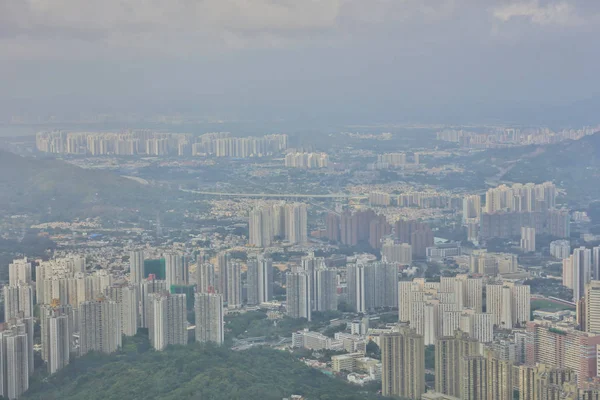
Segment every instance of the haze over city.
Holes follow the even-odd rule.
[[[314,121],[327,123],[420,122],[502,122],[571,124],[575,116],[592,122],[589,113],[599,105],[600,84],[597,77],[600,4],[587,0],[472,1],[464,0],[399,0],[248,1],[228,0],[158,2],[134,1],[6,1],[0,3],[0,93],[1,115],[5,120],[13,116],[70,116],[99,113],[169,114],[178,112],[224,119]]]
[[[0,400],[237,400],[600,400],[600,40],[600,2],[587,0],[0,0]]]

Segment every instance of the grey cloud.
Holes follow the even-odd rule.
[[[418,21],[435,21],[446,18],[455,10],[457,0],[197,0],[16,0],[0,0],[0,45],[4,50],[0,55],[4,59],[16,58],[20,59],[49,58],[64,59],[108,55],[116,51],[126,55],[157,52],[168,54],[179,54],[192,51],[219,51],[244,48],[275,48],[293,45],[308,46],[335,46],[354,39],[354,33],[394,24],[413,24]]]
[[[548,2],[536,0],[517,1],[495,0],[482,2],[471,0],[212,0],[47,0],[0,0],[0,26],[4,35],[15,33],[27,36],[61,36],[89,34],[109,36],[113,34],[176,33],[204,32],[216,34],[224,31],[243,34],[247,32],[277,33],[322,31],[350,28],[355,24],[407,21],[415,18],[422,21],[434,21],[462,14],[464,10],[477,8],[486,13],[486,5],[492,5],[493,16],[505,22],[515,17],[526,17],[537,23],[571,23],[580,16],[579,10],[585,2],[561,0]]]
[[[282,35],[351,28],[356,24],[382,23],[392,21],[404,21],[414,17],[435,18],[446,15],[455,7],[457,0],[238,0],[94,0],[0,0],[0,24],[4,36],[23,36],[41,38],[74,36],[81,38],[109,37],[116,34],[133,36],[151,33],[170,35],[195,33],[210,36],[217,36],[225,32],[242,35],[249,34]]]
[[[586,0],[518,0],[505,2],[493,8],[493,14],[495,18],[503,22],[509,22],[512,20],[522,18],[534,24],[542,26],[556,25],[576,27],[594,23],[598,20],[600,9],[598,2]]]
[[[143,51],[149,50],[208,49],[212,48],[277,47],[300,43],[339,43],[350,38],[357,32],[389,26],[401,31],[403,25],[450,23],[459,24],[492,18],[501,23],[507,23],[517,19],[526,19],[534,24],[575,26],[590,21],[589,4],[598,2],[587,0],[524,0],[518,1],[502,0],[280,0],[12,0],[0,0],[0,44],[18,56],[31,56],[63,41],[69,47],[85,54],[87,42],[99,44],[99,51],[122,48]],[[475,14],[474,20],[463,21],[465,15]],[[492,27],[480,34],[489,35],[494,31]],[[2,58],[11,57],[5,53]]]
[[[84,31],[119,32],[176,31],[183,32],[222,29],[234,31],[259,30],[279,30],[316,29],[333,26],[341,5],[341,0],[309,0],[300,2],[291,0],[202,0],[198,1],[188,0],[126,0],[86,0],[1,0],[0,5],[0,21],[5,25],[22,32],[34,34],[40,29],[59,33],[71,30],[77,33]]]
[[[288,38],[335,29],[343,0],[307,0],[302,2],[291,0],[125,0],[0,0],[0,45],[4,50],[0,56],[4,59],[45,57],[68,58],[74,53],[78,58],[87,54],[102,54],[121,49],[137,52],[174,52],[196,50],[238,48],[250,46],[275,47],[286,44]]]
[[[600,91],[600,83],[596,77],[599,27],[592,22],[600,12],[600,1],[575,0],[159,0],[0,0],[0,75],[9,78],[0,80],[0,113],[18,103],[25,109],[34,102],[40,110],[134,109],[138,110],[189,107],[195,110],[254,114],[249,108],[265,114],[332,111],[375,114],[381,111],[393,116],[427,110],[432,114],[452,108],[466,114],[488,102],[491,110],[499,103],[510,104],[569,101]]]

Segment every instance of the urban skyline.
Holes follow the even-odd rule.
[[[598,72],[600,4],[589,0],[386,0],[254,1],[220,0],[157,2],[134,0],[0,1],[0,398],[10,400],[161,400],[185,398],[269,400],[481,400],[600,400],[600,100]]]

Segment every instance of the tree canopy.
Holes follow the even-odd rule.
[[[33,382],[29,390],[23,398],[27,400],[123,400],[150,400],[154,399],[169,400],[195,399],[234,400],[280,400],[293,394],[299,394],[311,399],[373,399],[377,397],[345,382],[328,376],[317,370],[307,367],[290,353],[266,348],[256,348],[238,352],[212,345],[171,346],[164,351],[156,352],[143,345],[144,339],[134,338],[132,343],[125,342],[123,351],[112,355],[90,354],[74,360],[69,366],[48,378]]]

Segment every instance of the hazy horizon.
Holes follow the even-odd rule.
[[[258,0],[251,3],[237,0],[176,1],[167,3],[138,1],[91,1],[84,4],[70,0],[50,2],[29,0],[20,2],[0,1],[0,75],[0,118],[7,122],[13,116],[65,116],[100,113],[135,113],[145,115],[182,113],[234,120],[275,121],[311,121],[315,123],[436,122],[460,123],[489,121],[583,125],[596,122],[594,113],[600,104],[600,81],[597,76],[600,3],[581,0],[499,0],[483,2],[464,0],[425,1],[421,0],[327,0],[302,2]]]
[[[0,400],[170,400],[181,399],[244,400],[525,399],[548,397],[600,399],[600,220],[600,129],[600,0],[0,0],[0,383]]]

